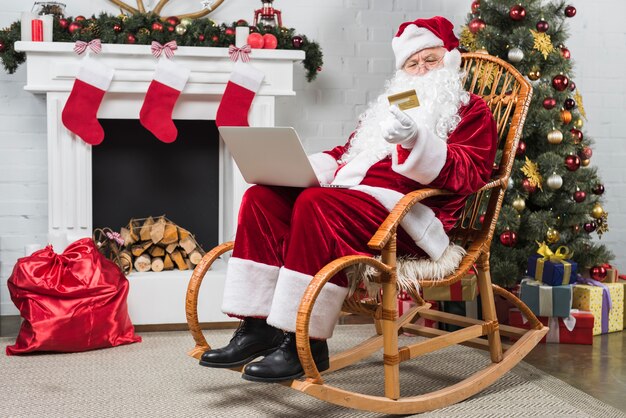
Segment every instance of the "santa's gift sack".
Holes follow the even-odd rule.
[[[91,238],[84,238],[69,245],[62,254],[56,254],[50,246],[18,260],[7,283],[12,300],[20,312],[23,322],[15,344],[6,348],[7,355],[21,354],[38,351],[53,352],[76,352],[108,347],[142,341],[135,333],[127,311],[128,281],[118,267],[99,252]]]

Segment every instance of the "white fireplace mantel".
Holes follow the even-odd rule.
[[[27,53],[27,78],[25,90],[38,94],[46,93],[47,103],[48,185],[48,239],[59,253],[65,245],[77,239],[92,235],[92,186],[91,147],[65,128],[61,121],[61,113],[69,95],[82,58],[73,51],[74,43],[48,42],[15,42],[15,49]],[[105,119],[137,119],[157,61],[151,54],[149,45],[131,45],[103,44],[101,53],[94,57],[115,70],[113,80],[98,111],[98,117]],[[190,77],[174,109],[173,119],[214,120],[220,100],[234,64],[229,57],[227,48],[178,47],[174,61],[190,70]],[[304,51],[286,50],[254,50],[251,54],[251,64],[266,75],[249,113],[250,126],[274,126],[275,96],[295,96],[293,89],[293,63],[305,59]],[[134,324],[175,323],[185,322],[184,303],[185,279],[181,287],[179,274],[162,274],[164,286],[160,290],[154,287],[156,273],[150,273],[150,288],[142,288],[142,275],[135,273],[130,276],[129,311]],[[220,201],[218,234],[220,242],[234,238],[237,211],[246,185],[224,146],[220,143],[220,171],[219,191]],[[205,322],[226,320],[219,310],[223,275],[218,274],[209,302],[200,295],[200,304],[210,305],[210,312],[199,319]],[[188,278],[191,272],[182,272]]]

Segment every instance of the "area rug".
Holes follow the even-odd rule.
[[[357,411],[329,404],[278,384],[264,384],[245,381],[236,372],[202,367],[185,353],[195,344],[187,332],[145,332],[142,343],[82,353],[64,354],[45,354],[16,357],[1,356],[0,365],[0,416],[8,417],[301,417],[379,417],[384,415]],[[521,363],[486,390],[461,403],[420,415],[427,417],[626,417],[622,412],[525,363]],[[401,390],[404,397],[424,393],[453,384],[489,363],[488,353],[459,346],[447,349],[401,364]],[[383,390],[381,354],[377,354],[366,360],[328,376],[327,381],[332,385],[380,396]],[[371,331],[371,325],[343,325],[336,328],[334,337],[329,341],[331,352],[351,346]],[[227,344],[233,330],[215,330],[204,333],[214,348]],[[15,340],[7,338],[0,338],[3,347]]]

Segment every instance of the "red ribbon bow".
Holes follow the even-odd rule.
[[[231,61],[236,62],[241,58],[242,62],[250,62],[250,57],[251,49],[250,45],[246,44],[239,48],[231,44],[229,47],[229,54]]]
[[[151,46],[151,51],[155,58],[159,58],[163,52],[167,58],[170,59],[174,56],[174,51],[178,48],[175,40],[173,40],[168,42],[163,45],[156,41],[152,41]]]
[[[100,39],[95,39],[88,42],[77,40],[74,47],[74,51],[79,55],[85,52],[89,48],[96,54],[100,53],[102,49],[101,43]]]

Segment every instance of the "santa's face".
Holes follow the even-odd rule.
[[[411,75],[421,76],[432,70],[440,69],[444,65],[443,60],[446,49],[442,47],[433,47],[431,48],[427,48],[417,52],[408,58],[401,69]]]

